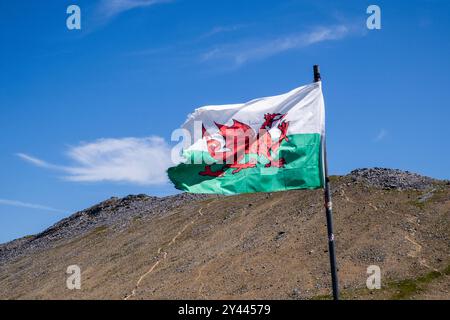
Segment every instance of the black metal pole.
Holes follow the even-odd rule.
[[[325,135],[322,138],[322,160],[324,179],[324,200],[326,212],[327,227],[328,237],[329,253],[331,272],[332,283],[333,297],[334,300],[339,300],[339,294],[338,279],[336,262],[335,249],[335,239],[333,231],[332,204],[330,189],[329,184],[328,169],[326,153],[326,146]],[[321,77],[319,68],[318,64],[313,66],[314,76],[314,82],[318,82],[321,81]]]

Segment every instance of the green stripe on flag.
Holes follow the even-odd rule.
[[[233,168],[226,169],[225,174],[220,177],[203,176],[198,173],[205,170],[205,164],[182,164],[168,169],[168,176],[177,189],[193,193],[225,194],[229,195],[242,193],[263,192],[271,192],[296,189],[314,189],[323,187],[320,153],[321,147],[321,134],[297,134],[288,136],[289,141],[283,141],[279,150],[280,158],[284,158],[286,162],[284,168],[264,167],[268,160],[264,158],[260,159],[256,167],[244,169],[232,175]],[[207,152],[193,152],[188,156],[192,158],[213,160]],[[220,170],[224,164],[213,164],[211,167],[212,171]]]

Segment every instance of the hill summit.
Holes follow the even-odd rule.
[[[65,218],[41,233],[0,245],[0,298],[5,299],[238,299],[309,299],[328,298],[330,283],[323,196],[322,190],[297,190],[285,192],[248,194],[235,196],[216,196],[181,194],[161,198],[143,195],[112,198]],[[450,183],[398,170],[380,168],[356,169],[346,176],[332,176],[331,181],[334,210],[336,245],[340,282],[344,298],[404,299],[415,298],[450,298],[449,268],[450,262]],[[368,265],[379,265],[382,273],[382,290],[366,290],[367,269]],[[69,265],[78,265],[82,271],[81,290],[68,290],[66,286],[66,270]]]

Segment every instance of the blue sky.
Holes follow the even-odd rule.
[[[344,174],[355,168],[378,166],[404,169],[439,178],[450,178],[449,159],[450,73],[450,2],[446,1],[263,1],[176,0],[172,1],[116,0],[31,1],[0,2],[0,242],[37,232],[71,213],[113,196],[141,193],[161,196],[176,193],[164,178],[165,161],[161,160],[171,147],[170,135],[193,109],[202,105],[244,102],[257,97],[279,94],[312,81],[312,64],[321,64],[327,115],[329,166],[332,174]],[[372,3],[381,7],[382,30],[366,29],[366,9]],[[81,7],[81,30],[67,30],[66,25],[66,9],[72,3]],[[146,159],[155,154],[162,157],[147,163]]]

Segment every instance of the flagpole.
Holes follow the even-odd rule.
[[[329,253],[330,263],[330,267],[332,282],[333,300],[339,300],[339,294],[338,279],[336,262],[335,249],[335,239],[333,231],[332,204],[331,194],[329,184],[328,168],[326,150],[325,134],[322,138],[322,162],[324,178],[324,201],[326,212],[327,227],[328,237]],[[321,77],[319,68],[318,64],[313,66],[314,78],[314,82],[318,82],[321,81]]]

